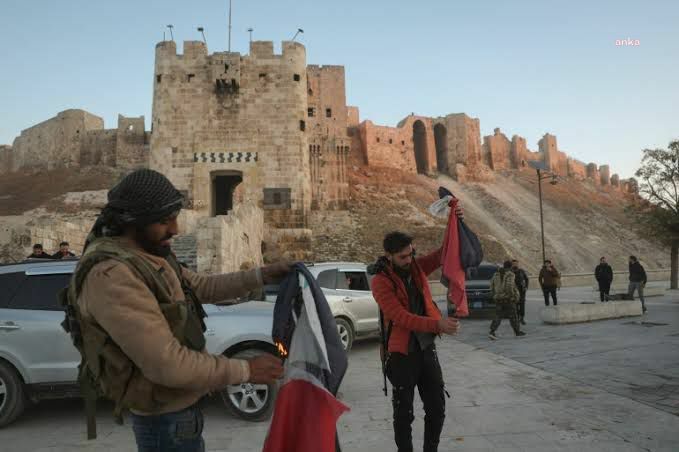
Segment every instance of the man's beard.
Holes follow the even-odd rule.
[[[144,228],[137,228],[136,233],[136,240],[141,247],[143,249],[149,253],[164,258],[170,255],[172,251],[170,245],[166,246],[159,244],[163,241],[171,239],[173,235],[169,235],[157,242],[150,239],[149,238]]]
[[[404,266],[399,266],[395,264],[393,266],[395,272],[400,276],[409,276],[411,272],[410,273],[411,268],[411,264],[407,264]]]

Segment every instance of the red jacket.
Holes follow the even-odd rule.
[[[409,300],[406,287],[401,278],[388,266],[373,278],[371,285],[373,295],[384,315],[385,327],[393,320],[393,324],[388,345],[388,351],[407,354],[409,341],[411,332],[423,332],[440,333],[438,322],[442,317],[437,305],[433,302],[427,276],[441,266],[441,248],[428,255],[414,260],[411,266],[411,276],[423,295],[426,316],[419,316],[409,312]]]

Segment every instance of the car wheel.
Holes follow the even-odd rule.
[[[342,318],[336,318],[337,330],[344,349],[345,351],[349,351],[353,345],[354,335],[353,329],[350,323],[346,320]]]
[[[220,391],[221,396],[224,403],[228,410],[238,417],[250,421],[262,421],[270,418],[273,411],[275,400],[278,390],[278,383],[266,384],[243,383],[241,384],[230,385],[224,390]],[[268,352],[257,349],[249,349],[237,353],[229,358],[236,359],[250,359]]]
[[[4,362],[0,362],[0,427],[7,425],[14,421],[23,411],[25,406],[25,396],[22,382],[16,371],[10,366]]]

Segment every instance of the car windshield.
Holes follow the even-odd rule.
[[[493,266],[479,266],[481,267],[472,268],[467,270],[467,280],[490,280],[493,276],[497,270],[497,268]]]

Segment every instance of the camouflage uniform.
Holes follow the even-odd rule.
[[[503,318],[509,318],[513,331],[518,335],[520,331],[516,308],[516,304],[520,299],[520,294],[515,281],[515,274],[509,269],[501,268],[494,276],[491,282],[491,292],[496,305],[496,310],[495,317],[490,326],[490,331],[492,335],[499,326]]]

